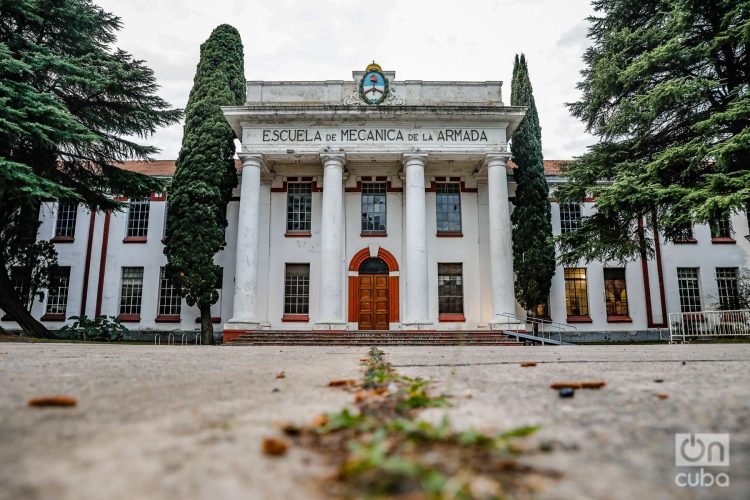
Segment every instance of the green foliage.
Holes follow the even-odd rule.
[[[85,315],[80,316],[73,316],[68,319],[76,320],[71,326],[65,325],[60,332],[72,334],[74,338],[85,341],[115,342],[122,341],[125,333],[129,331],[120,321],[113,317],[101,315],[93,319],[89,318]]]
[[[397,410],[408,410],[417,408],[438,407],[449,406],[448,400],[444,397],[433,397],[428,392],[430,381],[423,379],[416,379],[409,384],[405,389],[406,397],[403,402],[398,403]]]
[[[709,222],[714,213],[746,211],[750,203],[750,59],[750,2],[746,0],[716,0],[709,2],[678,0],[595,0],[593,4],[597,14],[589,18],[591,47],[585,52],[581,99],[567,106],[600,141],[566,169],[569,183],[556,194],[563,200],[578,201],[586,196],[596,196],[597,214],[584,220],[581,229],[560,237],[563,262],[601,259],[621,262],[653,250],[653,242],[639,228],[639,221],[667,230],[684,224]]]
[[[226,207],[238,180],[234,163],[235,147],[235,134],[224,118],[220,106],[244,105],[246,88],[243,67],[243,48],[240,36],[236,29],[228,25],[219,25],[201,47],[201,54],[186,110],[186,119],[181,149],[176,164],[176,171],[169,190],[169,208],[164,252],[168,259],[167,271],[190,306],[197,305],[203,315],[218,298],[216,287],[221,268],[214,263],[214,255],[225,247]]]
[[[552,233],[549,188],[545,179],[539,120],[525,57],[522,53],[519,59],[517,54],[514,65],[511,94],[511,104],[515,106],[527,106],[527,113],[512,138],[511,145],[513,160],[517,167],[514,171],[516,186],[514,209],[512,214],[515,285],[515,295],[520,304],[527,310],[532,310],[538,305],[546,302],[549,296],[552,278],[555,271],[555,247]]]

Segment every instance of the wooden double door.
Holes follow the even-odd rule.
[[[389,319],[388,315],[389,307],[388,300],[389,292],[388,288],[389,278],[388,274],[362,274],[358,277],[359,283],[359,319],[358,328],[361,330],[389,330]]]

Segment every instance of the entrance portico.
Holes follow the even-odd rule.
[[[361,328],[360,271],[346,255],[362,255],[364,242],[367,258],[380,259],[388,266],[388,275],[375,273],[366,281],[373,298],[381,297],[368,324],[382,327],[384,316],[389,327],[410,330],[439,328],[434,306],[437,283],[431,261],[452,244],[457,249],[441,260],[466,263],[466,287],[475,290],[465,299],[473,317],[465,319],[477,328],[489,328],[501,319],[499,314],[517,312],[513,290],[510,212],[507,179],[507,140],[524,115],[524,108],[503,106],[499,82],[397,82],[392,72],[382,72],[389,83],[390,98],[377,105],[350,102],[363,73],[354,71],[354,82],[248,82],[248,101],[245,106],[224,108],[225,116],[242,140],[242,168],[236,256],[234,312],[225,329],[230,331],[274,328],[280,316],[271,305],[280,298],[271,294],[276,253],[259,247],[260,227],[274,227],[271,221],[260,222],[260,193],[271,192],[270,206],[274,208],[274,186],[299,178],[312,179],[316,188],[312,203],[320,218],[302,241],[289,234],[267,236],[290,254],[286,262],[309,262],[309,321],[294,328],[333,330]],[[454,176],[474,186],[477,221],[466,218],[463,241],[433,243],[434,215],[427,203],[435,180]],[[389,201],[387,229],[373,234],[355,231],[362,215],[352,199],[363,178],[384,183]],[[258,270],[258,252],[269,251],[269,269]],[[397,259],[383,247],[387,246],[399,254],[404,269],[390,267]],[[488,300],[484,299],[480,284],[488,276]],[[268,293],[265,310],[259,306],[258,293]],[[270,191],[261,189],[261,182],[272,182]],[[319,209],[315,199],[323,186]],[[487,258],[482,255],[485,240],[488,247]],[[266,217],[278,216],[271,208]],[[471,207],[464,201],[467,214]]]

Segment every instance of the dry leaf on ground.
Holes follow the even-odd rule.
[[[66,407],[77,406],[78,400],[71,396],[58,395],[56,396],[46,396],[32,399],[28,401],[28,406],[43,407]]]
[[[289,446],[287,442],[281,439],[277,438],[264,438],[262,445],[262,449],[265,454],[272,456],[280,456],[285,454]]]
[[[333,380],[329,382],[328,386],[331,387],[352,386],[356,385],[356,381],[352,379],[343,379],[341,380]]]
[[[521,365],[521,367],[532,367],[537,366],[537,363],[535,362],[522,362]]]

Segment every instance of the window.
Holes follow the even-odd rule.
[[[740,309],[739,298],[738,276],[739,272],[738,268],[716,267],[716,278],[718,287],[719,301],[719,308],[722,310],[733,310]]]
[[[311,229],[311,217],[312,187],[312,183],[288,183],[287,200],[287,232],[304,232],[309,233]]]
[[[55,238],[61,238],[70,239],[74,238],[78,204],[76,203],[62,202],[58,204],[55,231]]]
[[[436,188],[437,232],[460,232],[462,228],[461,225],[461,204],[460,183],[437,183]]]
[[[728,212],[717,212],[710,222],[711,238],[732,238],[732,228],[730,218]]]
[[[678,287],[681,309],[682,312],[696,312],[702,310],[699,285],[699,273],[698,268],[677,268]]]
[[[362,218],[361,229],[362,233],[386,233],[386,182],[378,183],[366,182],[362,184],[361,206],[362,212]]]
[[[439,315],[459,315],[463,316],[464,311],[463,306],[463,290],[462,267],[462,263],[438,263],[438,283]]]
[[[604,268],[604,282],[607,316],[628,316],[629,312],[627,298],[625,268]]]
[[[50,269],[50,281],[47,298],[46,313],[49,315],[60,315],[61,319],[65,319],[69,291],[70,271],[70,267],[64,266],[58,266]]]
[[[181,312],[181,298],[173,284],[167,277],[164,266],[160,271],[160,280],[159,299],[158,316],[180,316]]]
[[[566,268],[564,272],[566,299],[566,310],[567,316],[581,316],[585,317],[589,316],[587,289],[587,285],[586,268]]]
[[[147,236],[149,219],[150,203],[149,199],[132,199],[129,204],[127,227],[127,238],[146,238]]]
[[[561,232],[563,234],[577,230],[580,226],[581,212],[581,205],[577,203],[562,203],[560,206],[560,214]]]
[[[28,267],[20,266],[13,266],[10,271],[10,276],[11,282],[18,297],[21,301],[28,309],[30,306],[31,279],[32,270]]]
[[[309,264],[286,264],[285,277],[285,288],[284,315],[309,315]]]
[[[669,232],[672,238],[672,242],[681,242],[690,241],[694,240],[693,229],[692,224],[686,223],[673,227]]]
[[[120,302],[120,315],[125,316],[139,316],[141,311],[143,280],[143,275],[144,271],[143,267],[123,267],[122,272]]]

